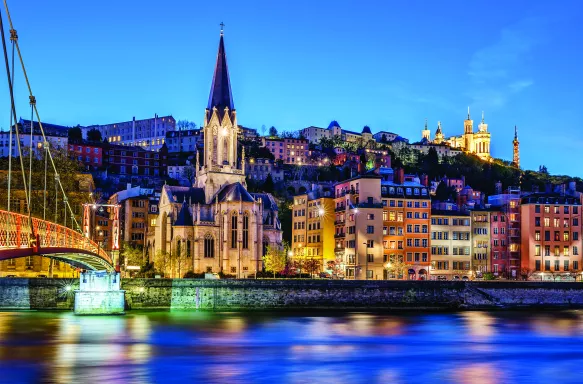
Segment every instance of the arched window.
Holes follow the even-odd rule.
[[[205,236],[204,241],[204,258],[214,258],[214,240],[213,236],[209,233],[208,232]]]
[[[189,240],[187,240],[186,245],[186,257],[190,258],[191,256],[191,241]]]
[[[238,233],[238,229],[237,214],[238,213],[234,212],[231,216],[231,248],[236,249],[237,247]]]
[[[249,247],[249,215],[246,211],[243,217],[243,249],[248,249]]]
[[[223,139],[223,154],[222,158],[223,164],[229,164],[228,145],[229,138],[226,136],[224,136]]]
[[[264,236],[262,244],[263,246],[262,253],[264,257],[267,253],[267,249],[269,245],[269,240],[267,236]]]
[[[182,246],[182,242],[179,238],[176,243],[176,255],[179,257],[181,257]]]

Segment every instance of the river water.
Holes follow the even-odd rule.
[[[244,313],[162,312],[132,312],[125,316],[78,317],[68,312],[0,312],[0,383],[223,383],[468,383],[472,384],[530,382],[535,383],[583,383],[583,311],[539,312],[476,312],[413,314],[328,313]]]

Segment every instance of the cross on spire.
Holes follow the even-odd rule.
[[[220,33],[221,36],[223,36],[224,28],[225,24],[222,22],[219,24],[221,28]]]

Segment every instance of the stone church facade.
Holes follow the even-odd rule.
[[[231,90],[224,45],[223,33],[221,32],[216,65],[209,99],[204,118],[204,164],[200,165],[200,156],[196,154],[196,179],[193,187],[164,186],[159,201],[159,210],[152,238],[148,239],[149,254],[158,269],[164,269],[171,277],[182,277],[186,271],[203,272],[221,272],[243,278],[253,275],[263,269],[262,258],[268,246],[282,245],[282,237],[276,202],[271,194],[249,193],[246,188],[245,177],[244,149],[240,161],[237,155],[237,135],[239,130]]]

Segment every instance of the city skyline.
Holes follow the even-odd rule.
[[[552,60],[577,51],[576,24],[568,22],[579,4],[564,5],[550,9],[528,3],[512,3],[501,16],[496,6],[482,7],[470,4],[445,10],[425,3],[426,12],[418,13],[416,8],[384,5],[373,15],[364,8],[341,3],[332,8],[320,4],[312,5],[307,13],[300,3],[293,7],[255,6],[249,9],[232,4],[215,20],[206,3],[196,7],[180,2],[170,2],[161,16],[152,3],[117,5],[113,13],[111,1],[99,9],[87,5],[64,2],[39,5],[29,12],[22,4],[12,4],[12,15],[43,121],[66,125],[88,125],[170,114],[177,119],[189,119],[201,125],[210,86],[208,75],[213,68],[220,23],[224,22],[234,101],[242,125],[257,128],[275,126],[280,130],[298,130],[311,125],[326,127],[331,120],[337,120],[343,128],[359,131],[367,124],[373,131],[390,130],[417,142],[427,117],[432,137],[440,120],[446,136],[461,134],[468,104],[476,126],[483,110],[492,135],[492,156],[512,161],[512,141],[516,124],[521,145],[521,166],[535,170],[544,163],[552,174],[583,175],[575,164],[564,163],[562,153],[576,148],[582,141],[568,132],[571,121],[577,121],[576,107],[582,103],[581,80],[576,75],[577,60]],[[18,114],[26,118],[30,112],[26,95],[17,87],[23,83],[17,70],[16,94]],[[97,23],[82,23],[82,14],[93,13],[91,20],[108,19],[108,29]],[[1,115],[3,129],[8,125],[8,94],[7,90],[0,98],[7,108]],[[543,137],[548,149],[541,155],[538,144]],[[169,26],[159,21],[167,14]]]

